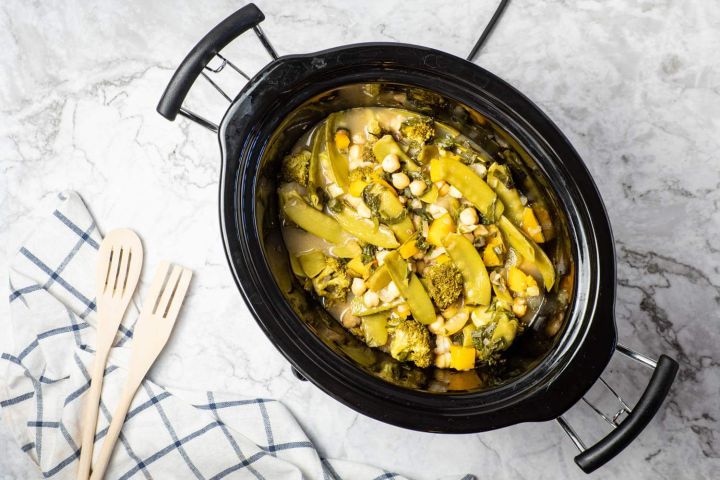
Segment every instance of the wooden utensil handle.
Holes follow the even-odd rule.
[[[83,413],[81,426],[82,430],[81,435],[81,448],[79,466],[77,477],[78,480],[87,480],[89,476],[92,461],[94,441],[96,431],[99,406],[102,391],[104,376],[104,369],[107,358],[107,350],[104,350],[105,355],[99,351],[94,358],[93,363],[90,386],[83,404]]]
[[[123,426],[125,418],[129,410],[130,406],[135,394],[141,383],[142,377],[138,381],[133,381],[129,378],[132,383],[127,383],[123,392],[120,400],[113,414],[111,422],[106,435],[103,441],[101,450],[98,458],[92,470],[92,474],[89,480],[100,480],[102,479],[109,464],[116,443]]]

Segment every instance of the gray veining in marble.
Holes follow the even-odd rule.
[[[258,329],[236,291],[223,257],[216,212],[218,153],[215,137],[187,122],[166,123],[153,109],[175,65],[202,34],[243,3],[230,0],[129,2],[105,1],[32,2],[7,0],[0,5],[0,243],[13,252],[18,241],[7,234],[7,226],[31,229],[39,206],[48,206],[59,189],[79,190],[104,229],[128,225],[142,233],[150,266],[162,252],[197,271],[186,317],[196,321],[181,323],[153,376],[159,383],[277,397],[289,407],[326,455],[367,462],[422,480],[452,473],[472,472],[485,479],[562,479],[583,477],[571,460],[576,450],[555,423],[528,424],[478,435],[444,436],[406,431],[361,417],[306,383],[295,381],[287,364]],[[705,0],[585,1],[514,1],[477,62],[518,87],[542,107],[569,137],[595,177],[613,223],[618,259],[617,322],[622,343],[653,356],[666,352],[681,362],[681,371],[666,406],[634,445],[591,478],[720,478],[720,189],[720,5]],[[280,54],[311,51],[353,42],[379,40],[418,43],[464,56],[494,8],[495,1],[419,2],[380,1],[358,2],[257,1],[267,16],[263,27]],[[37,472],[15,445],[5,425],[0,425],[0,479],[36,478]],[[649,371],[616,357],[605,375],[632,404],[649,377]],[[232,48],[231,58],[252,73],[267,60],[257,43],[247,40]],[[598,438],[606,427],[584,407],[576,406],[567,415],[585,439]],[[213,91],[193,91],[195,106],[216,120],[224,105]],[[1,302],[0,321],[7,319],[7,302]],[[3,255],[0,266],[5,285],[7,260]],[[7,336],[0,325],[0,343]]]

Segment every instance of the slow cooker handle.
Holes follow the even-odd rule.
[[[253,29],[263,45],[273,59],[277,59],[277,54],[258,25],[266,18],[256,5],[251,3],[238,10],[221,22],[203,37],[187,55],[176,70],[166,88],[157,106],[157,112],[170,121],[174,121],[178,113],[213,131],[217,131],[217,125],[186,109],[182,105],[190,89],[198,77],[202,75],[230,102],[230,98],[203,71],[214,56],[218,56],[224,61],[220,67],[212,71],[217,72],[228,63],[236,71],[248,79],[246,75],[225,58],[219,55],[220,51],[232,41],[249,29]]]
[[[586,401],[596,412],[613,425],[614,429],[606,436],[591,447],[586,448],[577,434],[562,416],[557,419],[560,424],[581,452],[574,460],[577,465],[586,473],[590,473],[609,461],[630,445],[649,423],[658,411],[669,392],[678,370],[678,362],[665,355],[661,355],[657,362],[645,356],[618,344],[617,351],[649,367],[655,369],[645,390],[636,405],[631,410],[626,404],[605,381],[601,378],[602,383],[615,395],[623,406],[623,410],[610,419],[591,404]],[[627,418],[620,423],[615,422],[622,411],[629,412]]]

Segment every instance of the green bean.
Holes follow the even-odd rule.
[[[413,272],[409,271],[408,265],[401,257],[397,251],[393,251],[385,256],[385,263],[392,278],[401,294],[405,299],[415,320],[423,324],[427,325],[435,322],[436,318],[434,307],[429,295],[418,278]]]
[[[463,286],[465,303],[471,305],[489,305],[491,296],[491,285],[488,273],[480,255],[470,241],[462,235],[458,234],[449,234],[443,242],[444,247],[454,263],[460,271],[463,277],[464,282]]]
[[[431,161],[430,169],[431,179],[434,183],[444,179],[462,193],[464,197],[472,203],[483,215],[488,221],[493,222],[502,214],[504,207],[494,190],[471,168],[463,164],[455,157],[442,157]]]

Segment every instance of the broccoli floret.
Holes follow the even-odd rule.
[[[422,368],[428,367],[431,363],[432,357],[430,342],[430,336],[426,327],[414,320],[410,319],[403,321],[393,328],[389,348],[389,352],[392,357],[400,361],[412,361],[418,366]]]
[[[311,153],[307,150],[303,150],[289,155],[284,158],[281,172],[283,180],[287,182],[296,182],[303,186],[307,186],[308,184]]]
[[[433,120],[428,117],[419,117],[405,120],[400,127],[400,133],[406,142],[412,147],[419,148],[432,138],[435,132]]]
[[[371,166],[365,166],[363,167],[355,168],[349,172],[349,181],[352,182],[358,180],[364,181],[368,183],[372,183],[374,168]]]
[[[459,298],[463,290],[463,278],[461,273],[455,265],[447,261],[446,263],[436,264],[426,268],[424,272],[424,278],[429,281],[429,292],[436,305],[442,310],[446,309]]]
[[[478,353],[477,354],[478,359],[489,364],[496,363],[499,358],[501,352],[507,349],[513,342],[518,333],[519,327],[518,323],[513,314],[496,306],[492,306],[483,312],[476,311],[472,314],[475,316],[472,321],[478,320],[481,325],[477,330],[472,333],[473,343]]]
[[[350,288],[350,277],[344,264],[336,258],[332,257],[327,257],[325,266],[321,272],[312,279],[312,284],[316,293],[323,298],[327,305],[331,305],[340,301],[344,301]]]

